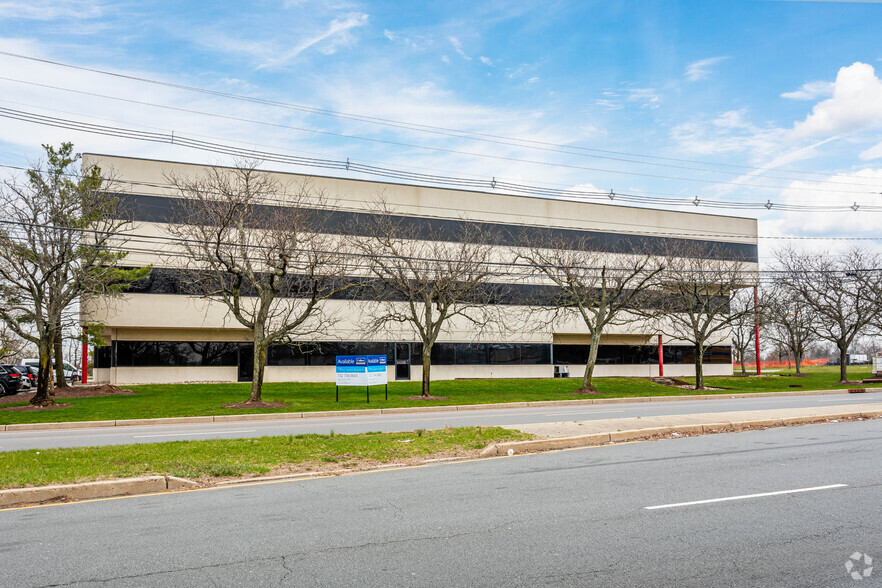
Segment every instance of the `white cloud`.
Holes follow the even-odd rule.
[[[311,137],[285,129],[159,108],[4,81],[0,81],[0,93],[8,108],[105,125],[206,138],[229,144],[254,146],[255,141],[284,150],[298,137],[300,149],[309,149]],[[119,78],[110,83],[106,76],[0,56],[0,68],[6,78],[45,81],[56,86],[84,92],[103,93],[127,100],[172,105],[177,108],[214,113],[271,123],[304,126],[306,116],[242,102],[235,102]],[[80,152],[116,153],[130,156],[210,163],[218,163],[219,156],[169,144],[147,143],[0,118],[0,148],[4,163],[26,164],[29,157],[38,158],[40,143],[56,145],[71,140]],[[0,50],[54,58],[58,58],[48,47],[32,42],[12,41],[0,38]],[[175,79],[158,72],[117,68],[99,67],[123,74],[178,83],[193,83],[190,79]],[[242,82],[234,77],[217,81],[210,89],[242,91]]]
[[[334,53],[342,46],[351,44],[356,40],[352,30],[368,25],[369,16],[363,13],[353,12],[328,20],[300,21],[298,27],[287,27],[281,35],[276,31],[269,30],[247,37],[240,31],[227,32],[224,28],[210,25],[189,30],[187,40],[210,50],[224,53],[256,62],[256,70],[283,68],[307,50],[313,49],[325,55]]]
[[[672,138],[679,144],[680,148],[688,152],[707,155],[712,154],[750,152],[761,156],[773,153],[779,144],[784,131],[771,127],[759,127],[747,120],[745,109],[724,112],[713,117],[701,116],[675,126],[671,130]]]
[[[318,34],[305,39],[291,49],[274,58],[269,59],[258,67],[258,69],[278,67],[294,59],[304,51],[326,40],[332,40],[320,50],[325,54],[334,53],[339,46],[353,40],[347,33],[354,28],[364,26],[368,23],[368,15],[363,13],[352,13],[342,18],[334,18],[326,29]]]
[[[465,53],[462,47],[462,45],[458,38],[454,36],[449,36],[448,39],[453,46],[455,51],[463,58],[470,61],[472,58]]]
[[[688,81],[696,81],[707,78],[712,72],[712,66],[724,60],[729,59],[727,56],[720,56],[718,57],[707,58],[692,63],[688,65],[684,75]]]
[[[573,186],[562,191],[561,196],[566,198],[570,198],[595,202],[598,195],[604,194],[608,194],[608,191],[599,188],[591,183],[585,183]]]
[[[806,119],[795,123],[792,132],[793,137],[797,139],[819,136],[838,135],[855,132],[882,126],[882,81],[876,75],[873,67],[868,64],[858,62],[840,69],[835,80],[832,97],[815,105]]]
[[[0,21],[17,19],[45,21],[66,20],[82,20],[102,17],[105,11],[103,3],[90,0],[34,0],[26,2],[18,2],[14,1],[0,2]]]
[[[800,89],[792,92],[786,92],[781,94],[781,98],[796,100],[814,100],[822,97],[826,97],[832,95],[834,90],[834,85],[832,82],[818,81],[803,84]]]
[[[493,66],[493,61],[489,58],[484,56],[480,56],[479,59],[482,63],[488,66]]]
[[[443,62],[449,64],[450,62],[450,60],[448,56],[446,55],[442,55],[441,60]]]
[[[782,191],[778,201],[788,204],[802,206],[834,205],[848,207],[854,205],[877,205],[878,186],[882,184],[882,169],[867,168],[850,174],[837,174],[818,182],[796,181]],[[847,227],[847,233],[857,236],[866,233],[876,234],[878,230],[878,219],[875,214],[862,212],[858,210],[833,213],[827,212],[786,212],[781,215],[781,225],[792,234],[810,236],[834,236],[843,234],[843,227]]]
[[[609,89],[603,90],[600,94],[604,97],[593,101],[596,105],[609,110],[620,110],[625,108],[630,105],[636,105],[641,108],[646,109],[654,109],[659,107],[662,99],[661,95],[655,88],[640,88],[626,87],[617,91]]]
[[[882,143],[879,143],[874,146],[870,148],[865,150],[859,154],[860,159],[865,160],[870,160],[882,158]]]
[[[630,88],[626,90],[627,95],[625,99],[629,102],[638,104],[642,108],[647,108],[654,109],[658,107],[661,101],[661,96],[654,88]]]

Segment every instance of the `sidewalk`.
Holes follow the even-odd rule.
[[[862,420],[882,417],[882,402],[868,404],[726,412],[600,420],[508,425],[503,428],[518,430],[542,437],[533,440],[492,444],[481,451],[481,456],[488,457],[634,441],[719,433],[846,420]],[[168,476],[153,476],[139,478],[0,490],[0,509],[22,504],[92,499],[192,489],[198,487],[197,482]],[[245,483],[259,483],[269,481],[281,481],[314,476],[318,474],[308,473],[241,480]],[[471,459],[467,455],[427,460],[424,465],[441,461]],[[405,464],[383,464],[376,469],[392,469]],[[233,480],[215,486],[232,485],[240,482]]]
[[[487,404],[421,406],[374,409],[354,409],[334,411],[258,413],[205,416],[161,417],[157,418],[91,421],[25,423],[0,425],[0,431],[48,430],[132,426],[189,424],[194,423],[262,421],[314,418],[455,411],[469,411],[508,408],[527,408],[561,406],[649,403],[747,398],[757,398],[849,394],[847,389],[809,390],[766,392],[702,394],[662,396],[647,396],[612,398],[581,398],[570,400],[515,402]],[[868,388],[869,393],[882,392],[882,388]]]
[[[876,418],[882,417],[882,402],[868,404],[724,412],[720,413],[675,415],[598,420],[504,425],[502,427],[532,434],[543,438],[534,440],[491,445],[484,449],[481,455],[498,455],[577,447],[673,436],[695,435],[837,421]]]

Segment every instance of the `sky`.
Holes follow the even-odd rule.
[[[469,179],[492,191],[502,182],[533,187],[563,197],[743,216],[758,218],[763,260],[785,243],[836,252],[851,244],[879,247],[882,212],[882,6],[879,2],[767,1],[600,1],[380,2],[289,0],[251,2],[175,2],[0,0],[0,166],[26,166],[40,159],[41,145],[72,141],[77,151],[204,163],[233,164],[233,157],[167,142],[148,142],[10,119],[11,111],[191,139],[283,155],[354,163],[412,173]],[[387,178],[349,171],[265,161],[266,169],[381,180]],[[780,237],[859,237],[867,241],[789,240]]]

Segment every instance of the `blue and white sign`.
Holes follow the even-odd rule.
[[[367,357],[367,385],[384,385],[388,383],[387,372],[387,355],[372,355]]]
[[[386,355],[354,355],[352,356],[336,356],[336,386],[364,386],[380,384],[388,384],[386,367],[387,359]]]

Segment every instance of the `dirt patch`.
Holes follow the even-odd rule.
[[[4,411],[19,411],[23,412],[38,411],[50,410],[66,408],[72,406],[71,404],[56,404],[48,406],[34,406],[28,405],[24,406],[8,407],[0,409]]]
[[[135,395],[135,391],[120,388],[112,385],[86,385],[82,386],[71,386],[60,388],[56,388],[54,397],[55,399],[96,397],[119,395]],[[32,393],[20,394],[9,396],[0,397],[0,404],[4,404],[22,402],[29,402],[37,394],[33,392]]]
[[[678,388],[678,389],[695,391],[696,387],[683,380],[675,378],[649,378],[652,382],[669,387]],[[722,388],[706,386],[702,390],[717,391],[727,390],[729,388]]]
[[[264,408],[279,408],[291,406],[290,404],[278,402],[257,402],[247,401],[245,402],[233,403],[222,406],[223,408],[234,409]]]
[[[675,387],[690,386],[688,382],[677,378],[669,377],[652,377],[648,379],[654,383],[662,385],[671,387]]]
[[[424,396],[413,396],[409,397],[406,397],[405,400],[427,400],[425,401],[434,400],[445,400],[449,399],[446,397]]]
[[[414,456],[404,459],[398,459],[392,462],[383,462],[356,457],[347,458],[342,456],[337,463],[332,462],[316,461],[284,464],[273,468],[268,473],[254,475],[217,477],[206,475],[193,480],[203,486],[210,486],[223,481],[239,481],[246,482],[251,479],[261,479],[277,476],[287,476],[299,474],[313,474],[317,476],[336,475],[342,475],[348,473],[381,469],[394,469],[400,467],[424,465],[428,462],[454,460],[474,458],[480,455],[481,449],[464,449],[438,452],[422,456]]]

